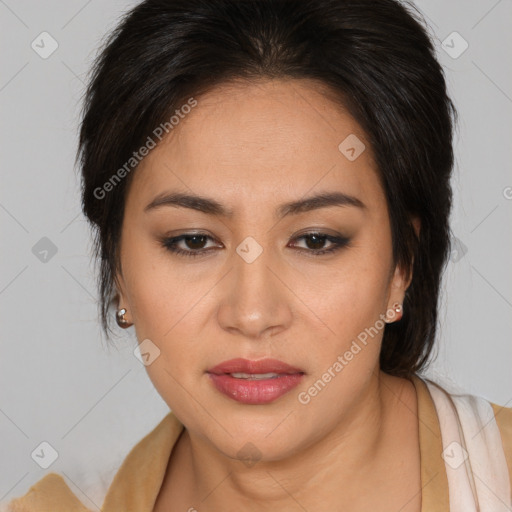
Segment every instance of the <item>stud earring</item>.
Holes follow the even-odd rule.
[[[388,323],[392,323],[401,319],[402,317],[402,304],[401,304],[397,302],[395,303],[394,303],[392,308],[388,309],[386,316],[385,322]]]
[[[128,322],[125,318],[124,315],[126,314],[127,310],[124,308],[117,310],[115,317],[116,315],[116,319],[118,326],[125,329],[129,327],[134,324]]]

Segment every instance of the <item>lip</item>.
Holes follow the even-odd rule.
[[[225,374],[242,372],[240,373],[259,374],[269,373],[288,374],[305,373],[303,370],[289,365],[279,360],[269,358],[255,361],[242,358],[238,358],[226,361],[225,361],[208,370],[208,373],[220,375]]]
[[[271,403],[287,393],[298,385],[302,379],[305,372],[276,359],[266,359],[255,361],[239,358],[223,362],[207,371],[211,382],[217,390],[226,396],[238,402],[251,405],[261,405]],[[254,374],[277,373],[277,377],[273,378],[254,380],[231,377],[230,373],[243,373]]]

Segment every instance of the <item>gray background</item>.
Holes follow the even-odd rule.
[[[101,480],[106,487],[129,449],[169,411],[154,389],[143,366],[133,354],[136,341],[132,332],[124,332],[114,348],[109,348],[101,337],[97,316],[94,266],[91,260],[91,238],[80,208],[78,175],[74,165],[80,102],[87,71],[103,36],[114,27],[119,15],[138,2],[88,0],[58,1],[0,0],[2,62],[0,80],[2,178],[0,193],[0,219],[2,239],[0,286],[1,343],[0,348],[0,502],[23,494],[47,472],[59,472],[87,507],[97,511],[101,503],[94,486]],[[430,24],[460,119],[456,143],[456,165],[453,182],[455,197],[452,226],[458,240],[446,273],[442,298],[437,360],[426,374],[446,386],[449,390],[477,394],[499,404],[512,406],[512,186],[511,155],[512,71],[511,0],[450,1],[426,0],[416,2]],[[60,456],[48,469],[42,469],[30,455],[44,440],[51,444]],[[58,44],[56,51],[45,59],[30,46],[34,40],[39,52],[50,51],[52,42],[40,33],[47,31]],[[41,238],[47,237],[58,251],[53,255],[39,252],[50,244]],[[465,41],[470,46],[459,56]]]

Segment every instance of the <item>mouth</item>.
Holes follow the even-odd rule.
[[[302,370],[275,359],[268,359],[253,361],[239,358],[223,362],[207,371],[214,388],[225,396],[238,402],[251,405],[261,405],[273,402],[293,389],[300,383],[305,372]]]
[[[284,374],[272,373],[273,372],[262,374],[251,374],[247,373],[238,372],[234,373],[232,373],[226,374],[234,378],[252,380],[257,380],[272,379],[277,378],[281,375],[283,375]]]

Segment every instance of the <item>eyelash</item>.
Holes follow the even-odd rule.
[[[199,237],[205,237],[213,241],[213,238],[204,233],[185,233],[175,237],[161,239],[161,245],[167,250],[177,255],[189,257],[196,257],[201,256],[216,249],[212,248],[195,250],[186,250],[176,247],[176,244],[183,240],[196,236]],[[299,248],[302,253],[304,251],[310,253],[309,256],[313,256],[315,257],[327,254],[331,254],[347,246],[350,241],[348,238],[340,236],[334,236],[315,231],[306,233],[296,238],[295,241],[313,236],[317,236],[331,242],[332,246],[327,249],[320,249],[318,250]]]

